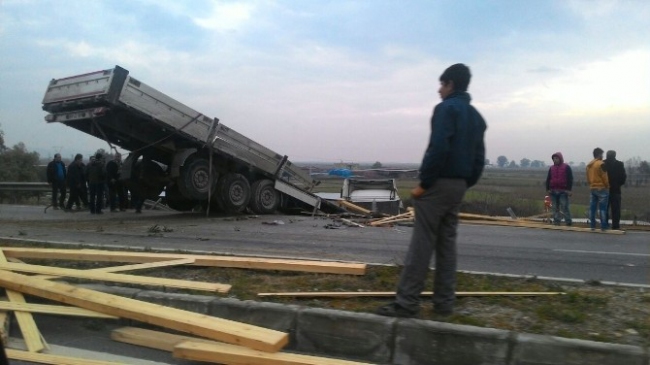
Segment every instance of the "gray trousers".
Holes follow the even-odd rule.
[[[401,306],[411,310],[419,310],[420,294],[424,289],[424,285],[433,253],[435,252],[435,268],[433,304],[437,307],[444,308],[452,308],[455,301],[457,254],[456,243],[459,208],[467,188],[466,180],[460,179],[438,179],[423,195],[413,201],[415,212],[415,221],[413,233],[403,269],[398,286],[396,301]]]

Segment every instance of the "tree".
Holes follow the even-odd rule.
[[[0,153],[0,166],[3,166],[0,170],[0,181],[25,182],[31,182],[38,181],[38,171],[37,167],[39,160],[39,154],[36,152],[28,152],[24,144],[20,142],[11,149],[8,149],[2,145],[3,150]]]
[[[648,161],[641,161],[638,168],[639,173],[644,174],[650,174],[650,163],[649,165]]]
[[[4,152],[6,149],[5,143],[4,140],[4,132],[1,128],[0,130],[0,153]]]
[[[511,168],[516,168],[517,166],[516,162],[513,160],[511,161],[510,162],[510,163],[508,167]]]
[[[520,166],[523,168],[528,168],[530,166],[531,162],[529,159],[525,158],[522,158],[520,162]]]
[[[499,167],[505,167],[507,165],[508,161],[507,157],[502,155],[497,158],[497,163]]]
[[[531,162],[530,167],[533,168],[541,168],[545,167],[545,163],[543,161],[539,160],[535,160]]]
[[[372,165],[373,170],[374,169],[378,169],[382,168],[383,164],[382,166],[381,162],[377,161]]]
[[[490,160],[489,159],[485,159],[485,162],[484,160],[485,165],[490,165]]]

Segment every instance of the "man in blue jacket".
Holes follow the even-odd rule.
[[[420,183],[411,191],[415,213],[415,223],[410,245],[398,285],[396,300],[392,303],[378,309],[377,314],[395,317],[413,317],[418,315],[420,304],[420,295],[423,290],[431,258],[435,251],[435,268],[433,304],[435,313],[442,315],[452,315],[455,301],[456,271],[457,260],[456,241],[459,209],[466,190],[477,183],[483,171],[485,160],[484,136],[487,126],[481,115],[470,103],[471,98],[467,91],[471,76],[469,68],[463,64],[455,64],[446,69],[440,77],[439,93],[442,100],[434,109],[431,121],[431,136],[420,169]]]
[[[50,185],[52,189],[51,203],[54,209],[65,208],[64,203],[66,195],[66,178],[67,176],[65,163],[63,162],[59,153],[56,153],[53,160],[48,163],[46,171],[47,177],[47,181]]]

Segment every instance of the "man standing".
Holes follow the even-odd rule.
[[[70,190],[70,195],[67,203],[65,209],[66,212],[72,212],[72,205],[79,200],[80,195],[82,191],[82,184],[85,184],[85,180],[83,168],[83,155],[79,154],[76,154],[73,162],[69,165],[67,175],[67,180],[68,186]]]
[[[561,152],[557,152],[552,155],[553,165],[549,169],[546,181],[546,187],[547,193],[551,196],[554,215],[553,216],[555,226],[560,224],[563,215],[567,226],[572,226],[572,220],[569,205],[569,198],[572,193],[573,176],[571,167],[565,163]]]
[[[621,199],[622,199],[621,186],[625,184],[626,180],[626,173],[623,162],[616,160],[616,151],[612,150],[606,152],[606,160],[604,161],[604,165],[609,181],[609,206],[611,210],[611,219],[612,223],[611,228],[618,230],[620,229]]]
[[[589,162],[586,168],[586,173],[587,181],[590,187],[590,226],[593,231],[596,225],[596,213],[598,210],[598,215],[600,219],[601,230],[608,230],[607,213],[609,194],[609,182],[607,174],[603,167],[604,163],[602,159],[604,151],[600,148],[595,148],[593,151],[593,160]]]
[[[56,153],[53,160],[47,166],[47,180],[52,188],[52,203],[53,209],[65,208],[64,202],[66,195],[66,168],[65,164],[61,159],[61,154]]]
[[[456,242],[459,208],[466,190],[477,182],[483,171],[485,159],[484,134],[487,127],[485,121],[476,109],[469,104],[471,99],[467,91],[471,76],[469,68],[463,64],[455,64],[446,69],[439,78],[440,84],[439,92],[442,102],[435,106],[431,120],[431,135],[420,169],[420,184],[411,191],[415,212],[415,223],[410,245],[398,285],[396,300],[392,303],[378,309],[377,314],[395,317],[414,317],[419,313],[420,298],[433,253],[435,252],[435,270],[433,304],[435,313],[442,315],[452,315],[455,301],[456,269]]]
[[[102,210],[103,206],[104,189],[106,174],[104,161],[101,153],[96,153],[94,161],[91,162],[88,167],[89,202],[90,212],[92,214],[103,214]]]
[[[124,185],[120,180],[121,158],[121,154],[117,151],[113,159],[106,164],[106,170],[108,186],[108,192],[110,208],[110,212],[116,212],[119,203],[119,211],[126,211],[126,189]]]

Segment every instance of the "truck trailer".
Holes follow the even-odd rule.
[[[129,152],[122,165],[120,178],[129,189],[148,199],[156,199],[164,192],[168,206],[177,210],[190,210],[199,205],[213,207],[229,213],[241,212],[248,207],[255,213],[268,214],[284,208],[299,206],[322,210],[335,209],[311,192],[318,183],[307,172],[290,162],[287,156],[276,153],[221,123],[218,118],[208,116],[189,107],[131,76],[128,70],[116,65],[114,68],[50,80],[41,107],[48,113],[44,119],[49,123],[60,123],[106,141],[113,150],[117,146]]]

